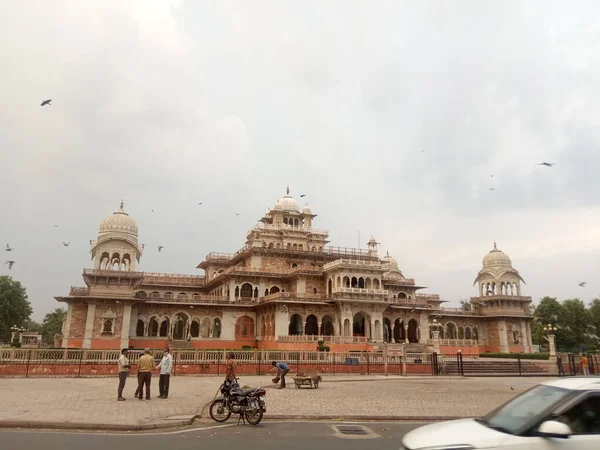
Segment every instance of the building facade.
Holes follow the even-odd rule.
[[[532,352],[530,297],[522,296],[521,285],[524,281],[506,254],[495,247],[483,258],[483,266],[475,280],[478,292],[464,308],[443,308],[439,295],[419,293],[425,288],[403,274],[394,258],[378,255],[378,243],[372,237],[366,250],[329,246],[329,232],[312,227],[315,216],[308,206],[301,209],[288,191],[247,233],[245,245],[235,253],[209,253],[197,267],[204,271],[204,276],[141,272],[137,268],[145,248],[138,241],[138,227],[122,206],[101,222],[97,240],[90,241],[93,268],[83,270],[84,287],[72,287],[68,296],[56,297],[57,301],[66,303],[67,313],[63,324],[61,346],[67,348],[160,348],[164,347],[218,349],[251,347],[264,349],[315,350],[318,341],[323,340],[332,351],[376,350],[386,343],[389,349],[404,344],[411,351],[439,350],[445,354],[460,350],[466,354],[486,352]]]

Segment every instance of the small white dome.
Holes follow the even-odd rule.
[[[289,193],[289,188],[288,186],[285,196],[278,200],[278,201],[274,208],[275,209],[287,211],[294,211],[298,212],[299,210],[297,202]]]
[[[494,247],[483,259],[483,267],[512,267],[512,263],[510,258],[503,252],[497,248],[495,241],[494,243]]]
[[[136,222],[123,210],[123,202],[121,202],[120,209],[109,216],[102,221],[99,228],[99,234],[114,233],[114,232],[127,234],[135,236],[137,240],[138,230]]]

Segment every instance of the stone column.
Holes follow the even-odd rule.
[[[68,343],[70,334],[70,330],[72,317],[73,306],[72,301],[68,303],[66,319],[62,331],[63,336],[62,343],[62,347],[64,348],[68,348]]]
[[[440,341],[439,337],[440,333],[438,329],[432,331],[433,338],[433,342],[434,352],[439,354],[440,352]]]
[[[549,334],[547,339],[549,344],[549,348],[550,358],[556,358],[556,354],[555,335],[553,334]]]
[[[88,303],[88,307],[86,321],[84,336],[83,340],[82,347],[87,349],[91,348],[91,343],[93,335],[94,317],[95,319],[96,303]]]
[[[505,320],[499,320],[498,323],[498,334],[499,338],[500,352],[504,353],[508,353],[509,351],[509,346],[507,334],[507,326]]]
[[[132,306],[131,303],[123,306],[123,318],[121,334],[121,340],[120,347],[121,349],[129,347],[129,334],[130,330]]]

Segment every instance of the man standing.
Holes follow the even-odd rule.
[[[235,381],[236,377],[236,368],[235,355],[232,351],[228,354],[228,358],[226,362],[226,368],[225,381],[227,382],[231,382]]]
[[[150,349],[146,348],[144,351],[144,355],[139,358],[138,365],[138,380],[139,394],[138,399],[143,401],[143,390],[144,384],[146,387],[146,400],[151,400],[150,393],[150,386],[151,382],[152,372],[154,368],[154,359],[151,354]]]
[[[286,387],[285,380],[285,375],[289,372],[289,368],[287,364],[284,362],[280,362],[272,361],[272,365],[278,369],[277,377],[275,378],[280,378],[281,381],[280,386],[276,389],[281,389]]]
[[[159,382],[159,399],[164,399],[168,398],[169,387],[170,383],[170,377],[172,366],[172,356],[170,353],[169,348],[165,348],[162,360],[156,368],[156,369],[160,369]]]
[[[589,368],[589,360],[587,356],[583,354],[581,354],[580,363],[581,364],[582,372],[584,376],[588,376],[590,375]]]
[[[122,396],[123,392],[129,372],[130,366],[131,368],[128,358],[128,349],[122,349],[121,354],[118,361],[119,372],[118,373],[119,378],[118,393],[118,401],[123,401],[127,400]]]

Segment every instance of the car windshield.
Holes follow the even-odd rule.
[[[567,397],[571,395],[572,391],[547,385],[539,385],[527,391],[491,413],[479,421],[488,427],[511,434],[519,434],[528,428],[544,413],[555,406]]]

